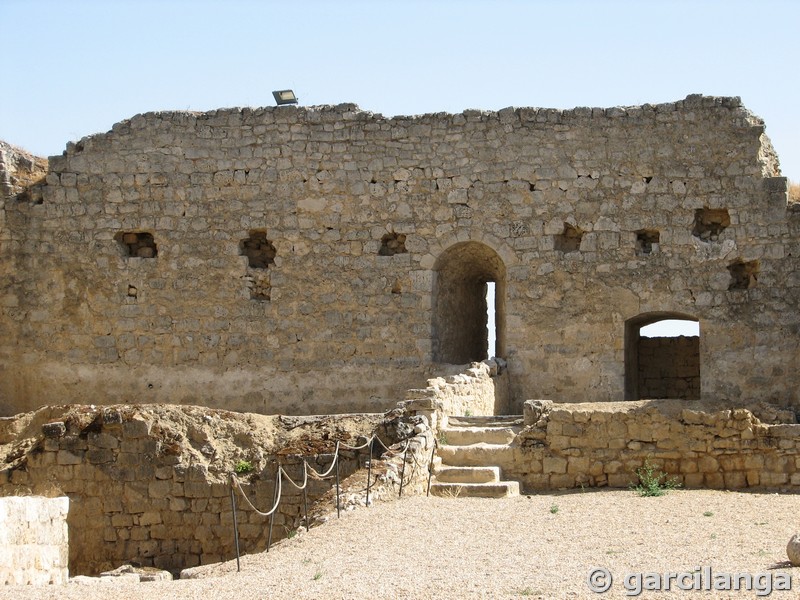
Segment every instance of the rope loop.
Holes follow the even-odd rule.
[[[298,485],[288,474],[281,465],[280,470],[283,475],[292,486],[299,490],[302,490],[306,488],[308,481],[308,466],[304,459],[303,464],[303,473],[304,477],[302,485]]]
[[[331,464],[326,472],[322,473],[317,472],[313,467],[309,467],[311,477],[315,479],[325,479],[330,475],[334,468],[338,460],[339,456],[339,452],[340,442],[337,441],[334,453],[334,458]]]
[[[238,488],[245,501],[253,511],[262,516],[268,517],[276,511],[280,503],[282,488],[281,482],[282,478],[281,475],[282,467],[278,470],[276,480],[277,490],[275,503],[271,510],[264,512],[257,509],[248,498],[238,478],[232,472],[231,478]]]

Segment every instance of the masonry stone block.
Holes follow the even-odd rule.
[[[589,472],[590,466],[590,459],[587,457],[571,457],[568,459],[567,472],[571,474],[578,474],[585,473]]]
[[[756,470],[747,470],[746,475],[748,486],[754,487],[757,486],[762,485],[761,478],[761,472]]]
[[[719,471],[719,462],[714,458],[710,456],[705,456],[700,458],[697,462],[699,471],[703,473],[713,473]]]
[[[704,486],[704,475],[701,473],[684,473],[683,478],[684,486],[689,489],[693,489],[700,488]]]
[[[552,489],[573,488],[576,484],[576,479],[575,475],[571,474],[551,474],[549,484]]]
[[[60,465],[76,465],[81,463],[83,459],[83,456],[74,453],[66,450],[62,450],[58,452],[56,462]]]
[[[780,472],[773,472],[768,471],[760,473],[760,485],[767,487],[775,487],[783,485],[789,481],[789,477],[786,473]]]
[[[742,471],[727,471],[723,474],[724,478],[724,487],[727,489],[738,489],[747,487],[747,482],[746,473]]]
[[[86,452],[85,457],[90,463],[96,465],[115,462],[115,455],[110,449],[91,449]]]
[[[543,460],[543,473],[552,473],[561,474],[566,473],[567,467],[567,460],[559,457],[548,457]]]
[[[629,487],[636,482],[636,477],[629,473],[609,473],[607,476],[607,482],[608,486],[613,487],[624,488]]]
[[[626,440],[618,438],[616,439],[609,439],[605,444],[609,449],[616,450],[621,450],[627,446]],[[603,447],[603,443],[602,438],[592,438],[593,441],[591,445],[594,447]]]

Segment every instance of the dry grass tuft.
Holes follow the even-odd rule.
[[[789,202],[800,202],[800,183],[792,182],[794,181],[789,181]]]

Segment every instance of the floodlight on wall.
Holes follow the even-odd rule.
[[[279,106],[281,105],[296,104],[298,103],[298,99],[292,90],[281,90],[277,91],[272,92],[277,105]]]

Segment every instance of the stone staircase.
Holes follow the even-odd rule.
[[[510,443],[523,427],[523,416],[449,417],[447,427],[441,430],[442,436],[434,463],[434,481],[431,485],[431,493],[438,496],[467,497],[506,497],[519,495],[519,483],[515,481],[501,481],[499,464],[504,462],[503,456],[511,452]]]

